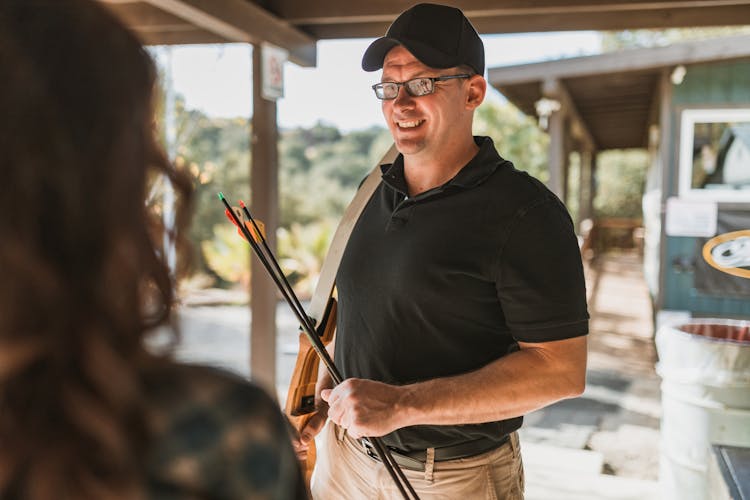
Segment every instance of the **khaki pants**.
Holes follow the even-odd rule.
[[[505,444],[494,450],[468,458],[436,462],[431,471],[429,462],[425,471],[402,470],[421,500],[523,500],[524,478],[518,435],[514,432]],[[317,440],[318,450],[317,461],[311,483],[312,497],[317,500],[399,500],[403,498],[382,463],[366,455],[358,442],[352,439],[340,428],[329,421]]]

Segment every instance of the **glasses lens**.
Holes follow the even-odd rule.
[[[398,92],[398,85],[395,83],[388,82],[384,83],[380,83],[373,86],[375,93],[377,98],[383,100],[388,100],[393,99],[397,96]]]
[[[405,85],[409,94],[415,97],[423,96],[431,93],[434,91],[434,87],[433,80],[429,78],[417,78],[406,82],[405,81]]]

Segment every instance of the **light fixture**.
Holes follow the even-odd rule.
[[[686,74],[686,69],[684,65],[677,65],[673,70],[670,76],[671,81],[675,85],[680,85],[683,81]]]
[[[539,126],[546,131],[548,127],[548,121],[551,114],[561,109],[561,104],[559,101],[544,97],[535,102],[535,109],[539,119]]]

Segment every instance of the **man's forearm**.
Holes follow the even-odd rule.
[[[456,376],[435,379],[409,385],[397,386],[367,379],[347,379],[333,389],[322,389],[319,394],[329,406],[328,417],[346,429],[352,437],[369,436],[381,436],[403,427],[415,425],[453,425],[488,422],[516,417],[545,406],[562,399],[579,395],[585,387],[586,337],[579,337],[560,341],[532,344],[519,343],[521,350],[508,355],[472,372]]]
[[[472,372],[456,376],[436,379],[400,387],[395,418],[401,420],[396,427],[425,424],[446,425],[488,422],[516,417],[546,406],[559,400],[580,395],[585,388],[586,336],[542,344],[524,344],[521,350],[508,355]]]

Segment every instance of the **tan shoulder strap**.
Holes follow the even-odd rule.
[[[335,279],[343,253],[352,231],[359,217],[381,181],[382,176],[380,168],[380,164],[391,163],[395,160],[398,152],[393,144],[388,151],[373,169],[358,190],[352,201],[346,209],[334,235],[326,257],[323,263],[320,276],[307,313],[317,321],[321,319],[333,290]]]

